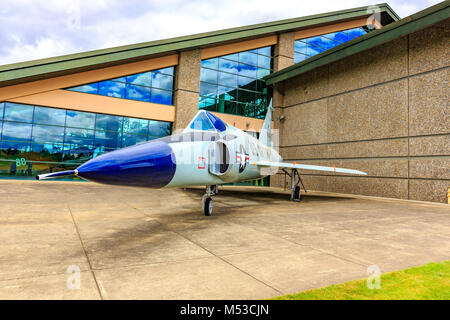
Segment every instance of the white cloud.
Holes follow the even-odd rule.
[[[124,1],[120,0],[2,0],[0,11],[0,25],[3,29],[0,33],[0,64],[4,64],[104,48],[203,32],[327,12],[374,4],[379,1],[357,0],[318,0],[314,1],[284,0],[229,0],[225,1],[211,0],[197,0],[189,1],[179,0],[151,1],[133,0]],[[439,2],[434,0],[413,0],[407,1],[393,0],[389,2],[393,9],[402,17],[409,15]]]

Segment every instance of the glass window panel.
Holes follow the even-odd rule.
[[[128,134],[123,134],[122,145],[122,147],[132,146],[133,145],[147,141],[147,137],[146,135],[142,135],[130,134],[126,133]]]
[[[41,144],[33,143],[31,144],[30,161],[40,161],[57,162],[61,162],[63,159],[63,144],[45,143]],[[39,164],[33,164],[35,166]]]
[[[271,69],[271,57],[261,56],[262,55],[258,56],[258,67],[261,67],[267,69]]]
[[[218,87],[218,91],[217,96],[219,99],[226,100],[236,100],[237,96],[237,90],[238,89],[219,86]]]
[[[237,104],[233,101],[221,101],[220,104],[220,109],[224,110],[222,112],[230,114],[238,114],[237,111]]]
[[[125,96],[125,83],[120,82],[108,81],[103,81],[99,83],[99,94],[101,95],[115,97],[120,98],[124,98]]]
[[[361,28],[356,28],[352,29],[346,30],[344,32],[350,36],[350,37],[355,38],[360,36],[364,34],[366,32]]]
[[[63,126],[65,125],[66,111],[67,110],[61,109],[42,107],[35,107],[34,116],[34,121],[32,122],[39,124],[46,124]]]
[[[264,89],[266,89],[266,86],[264,81],[262,80],[256,80],[256,91],[261,92],[263,92]]]
[[[217,83],[218,76],[218,72],[217,71],[204,68],[201,68],[200,82],[201,81],[212,83]]]
[[[3,125],[3,129],[2,140],[26,141],[30,141],[31,139],[31,135],[32,125],[23,123],[9,122],[5,121]]]
[[[96,130],[117,131],[122,131],[122,126],[123,118],[124,117],[101,114],[97,114],[96,119],[96,123],[95,128]]]
[[[93,144],[94,132],[93,130],[84,129],[72,128],[66,128],[65,137],[64,143],[86,145],[91,145]]]
[[[255,66],[257,66],[258,60],[258,56],[255,54],[251,52],[247,51],[243,52],[240,52],[239,55],[239,62],[252,65]]]
[[[171,105],[172,103],[172,91],[168,91],[152,88],[151,91],[151,97],[150,101],[154,103],[157,103]]]
[[[211,58],[213,59],[202,60],[201,62],[201,66],[217,70],[218,69],[218,65],[219,61],[218,58]]]
[[[307,55],[309,56],[313,56],[322,52],[326,50],[326,49],[321,48],[310,45],[308,45],[307,50]]]
[[[225,55],[220,58],[222,58],[238,62],[239,61],[239,57],[238,53],[234,53],[236,54]]]
[[[109,148],[120,148],[121,146],[121,134],[120,132],[108,131],[97,131],[96,129],[95,133],[94,146],[101,146]]]
[[[150,100],[151,90],[149,87],[145,87],[136,85],[127,84],[126,87],[126,98],[129,99],[147,102],[151,101]]]
[[[0,104],[0,120],[4,119],[3,118],[4,108],[4,104],[2,101]]]
[[[237,76],[236,74],[232,74],[221,72],[219,72],[218,75],[218,84],[223,86],[232,87],[232,88],[237,87]]]
[[[296,52],[294,56],[294,62],[296,63],[300,62],[309,58],[310,57]]]
[[[170,67],[162,69],[161,69],[153,71],[153,72],[165,74],[173,76],[174,74],[174,67]]]
[[[255,107],[253,104],[245,103],[238,103],[236,107],[237,109],[237,114],[244,116],[250,117],[254,117],[255,115]]]
[[[3,159],[13,159],[22,158],[22,157],[28,160],[29,159],[30,143],[28,142],[3,141],[2,141],[1,142],[0,157]]]
[[[152,75],[152,87],[159,88],[159,89],[172,90],[173,88],[173,77],[168,75],[165,75],[158,73],[153,72]]]
[[[33,118],[33,111],[34,107],[29,105],[25,105],[13,103],[5,102],[4,120],[15,121],[31,123]]]
[[[217,101],[216,99],[200,97],[199,107],[200,109],[204,109],[208,111],[217,111],[216,109]]]
[[[203,96],[215,97],[217,94],[217,85],[201,82],[200,85],[200,95]]]
[[[239,66],[238,62],[227,60],[220,58],[219,61],[219,69],[220,71],[224,71],[230,73],[234,73],[234,74],[238,72],[238,66]]]
[[[66,126],[70,127],[74,127],[90,129],[94,129],[95,123],[95,114],[93,113],[83,112],[77,111],[67,110],[66,122]]]
[[[134,118],[130,118],[124,117],[123,122],[123,132],[126,133],[141,134],[146,136],[148,133],[148,128],[149,120]]]
[[[255,92],[251,91],[242,90],[238,90],[238,100],[239,102],[250,103],[254,104],[256,101],[255,102],[256,95],[255,97]]]
[[[331,39],[337,42],[342,43],[346,42],[352,39],[350,36],[342,32],[334,32],[336,33],[332,33],[324,35],[324,37]]]
[[[324,49],[328,49],[331,48],[330,44],[328,43],[332,40],[327,40],[326,38],[319,36],[315,37],[314,37],[306,39],[307,43],[310,45]]]
[[[65,144],[64,146],[63,157],[63,161],[67,164],[77,164],[85,162],[93,158],[93,157],[98,155],[98,152],[96,155],[95,148],[92,146],[86,146],[75,144]]]
[[[259,48],[257,50],[258,54],[266,55],[267,56],[271,56],[271,47],[269,46],[261,48]]]
[[[240,76],[239,76],[238,80],[239,88],[244,88],[248,90],[256,91],[256,84],[257,80],[254,80],[256,79]]]
[[[160,121],[150,120],[149,127],[149,135],[152,136],[162,137],[167,136],[171,134],[171,123],[167,122]]]
[[[32,131],[32,141],[34,142],[49,143],[63,143],[64,137],[64,127],[55,126],[39,125],[34,125]]]
[[[257,74],[257,67],[240,63],[239,62],[238,69],[238,74],[242,76],[253,77],[251,78],[256,78]]]
[[[127,83],[140,85],[147,86],[151,86],[151,81],[152,75],[151,77],[151,72],[146,72],[144,73],[143,73],[132,75],[126,77],[126,81]]]
[[[295,41],[295,46],[294,51],[302,54],[306,55],[307,51],[307,43],[302,41]]]
[[[91,83],[93,84],[88,84],[71,88],[68,89],[68,90],[80,92],[85,93],[97,94],[98,92],[98,83]]]
[[[257,78],[260,79],[261,79],[266,76],[270,74],[270,70],[261,68],[258,68],[257,71]]]

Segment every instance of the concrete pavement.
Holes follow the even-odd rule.
[[[202,188],[158,190],[105,186],[87,182],[0,180],[0,299],[260,299],[365,277],[368,266],[376,264],[384,272],[450,259],[450,205],[364,198],[320,193],[308,193],[299,204],[288,201],[289,195],[280,189],[239,187],[224,187],[214,199],[213,217],[203,217],[201,207]],[[80,269],[80,289],[67,289],[67,280],[73,275],[66,272],[69,265]]]

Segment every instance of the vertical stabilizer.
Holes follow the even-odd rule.
[[[272,136],[271,132],[272,128],[272,113],[274,109],[273,110],[272,103],[272,99],[271,99],[268,107],[266,116],[259,137],[259,141],[264,144],[270,147],[272,146]]]

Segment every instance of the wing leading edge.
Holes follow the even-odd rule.
[[[331,167],[302,164],[279,162],[259,161],[251,164],[264,167],[274,167],[289,168],[296,169],[313,170],[320,171],[335,172],[353,174],[363,175],[367,175],[367,173],[360,171],[351,169]]]

